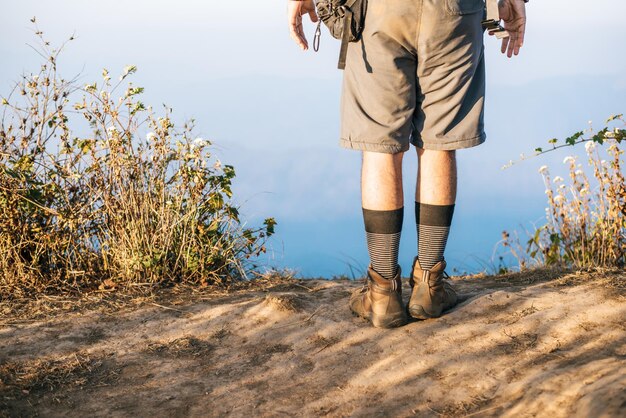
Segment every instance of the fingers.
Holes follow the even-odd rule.
[[[290,23],[290,33],[292,38],[298,45],[302,50],[308,50],[308,42],[304,33],[301,18],[298,18],[297,21]]]
[[[304,31],[302,19],[302,15],[309,13],[308,14],[312,22],[318,22],[318,17],[316,13],[314,4],[311,8],[303,7],[304,1],[289,1],[288,6],[289,28],[291,37],[302,50],[308,50],[308,43]]]
[[[518,55],[520,50],[521,46],[519,39],[520,38],[518,38],[515,43],[513,50],[513,53],[516,57]]]
[[[514,55],[518,55],[524,42],[525,26],[526,21],[525,4],[520,1],[514,3],[510,1],[503,1],[499,3],[500,16],[504,21],[504,27],[509,33],[509,38],[502,39],[501,52],[506,54],[509,59]]]
[[[518,33],[519,39],[518,44],[519,42],[519,48],[521,48],[523,46],[525,33],[525,23],[521,25],[521,26]]]
[[[517,38],[516,35],[512,34],[511,34],[509,38],[510,38],[507,48],[507,57],[510,58],[512,57],[516,46],[516,42]]]
[[[301,19],[298,27],[297,25],[297,34],[300,41],[299,43],[302,49],[304,50],[308,49],[308,42],[304,33],[302,22]]]
[[[510,58],[514,55],[518,55],[519,51],[519,44],[517,34],[513,33],[509,36],[506,48],[506,54],[508,58]],[[504,54],[504,47],[502,51]]]
[[[516,56],[520,53],[520,49],[523,45],[524,35],[524,25],[521,25],[520,27],[514,30],[509,28],[507,29],[509,33],[509,37],[502,39],[501,48],[501,53],[506,54],[509,59],[514,55]]]
[[[289,8],[289,22],[290,36],[302,50],[308,50],[308,43],[305,35],[303,29],[301,13],[299,5],[299,2],[289,2],[295,6]]]

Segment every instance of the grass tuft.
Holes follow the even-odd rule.
[[[81,292],[87,289],[114,290],[131,286],[161,287],[181,283],[199,286],[226,285],[248,277],[255,267],[254,259],[265,251],[265,241],[274,232],[275,220],[269,217],[260,228],[246,227],[232,201],[232,182],[235,176],[235,167],[223,163],[212,154],[211,141],[195,136],[193,120],[178,126],[171,117],[171,109],[166,108],[159,114],[140,100],[143,89],[130,81],[137,68],[128,65],[116,79],[105,68],[100,81],[79,86],[76,78],[68,80],[60,75],[57,64],[64,45],[54,50],[37,28],[40,46],[38,51],[45,59],[36,73],[24,74],[8,96],[1,99],[0,140],[0,299],[58,292]]]

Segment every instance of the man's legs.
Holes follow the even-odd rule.
[[[402,158],[404,153],[400,152],[395,154],[371,152],[363,152],[361,183],[363,215],[366,233],[368,251],[373,269],[387,280],[391,279],[397,274],[398,254],[403,216]]]
[[[418,160],[418,170],[415,197],[415,211],[418,239],[418,256],[422,268],[431,269],[435,264],[443,259],[444,252],[453,215],[457,184],[457,175],[455,151],[440,151],[417,148]]]
[[[368,244],[368,250],[374,269],[389,280],[394,276],[397,263],[403,207],[402,168],[403,153],[392,154],[369,152],[363,152],[362,177],[361,185],[362,193],[362,204]],[[457,172],[455,151],[446,151],[426,150],[417,148],[418,160],[418,168],[415,197],[415,209],[418,239],[418,256],[423,269],[429,269],[442,260],[453,215],[457,184]]]
[[[424,150],[418,148],[418,171],[415,201],[415,207],[418,236],[418,255],[414,261],[410,282],[412,289],[411,297],[407,308],[409,315],[418,319],[426,319],[440,316],[442,312],[457,304],[457,295],[451,285],[443,279],[446,264],[443,256],[451,223],[456,195],[456,184],[457,180],[455,151],[442,151]]]
[[[393,210],[403,207],[402,168],[403,151],[395,154],[363,151],[361,184],[362,194],[362,206],[367,209],[374,210]]]
[[[362,173],[362,207],[368,247],[371,263],[367,271],[368,280],[367,287],[362,289],[350,299],[350,308],[354,313],[371,321],[374,326],[388,328],[404,325],[407,321],[407,315],[402,299],[401,274],[398,264],[398,253],[403,215],[402,162],[403,152],[393,154],[389,153],[363,152]]]

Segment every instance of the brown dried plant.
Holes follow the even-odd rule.
[[[163,285],[180,282],[202,285],[225,283],[242,278],[255,267],[254,257],[265,251],[264,242],[273,233],[275,221],[269,217],[260,228],[246,228],[240,220],[237,207],[232,203],[231,184],[236,172],[232,166],[223,164],[211,154],[211,141],[195,137],[193,120],[179,127],[175,126],[168,108],[160,116],[138,99],[144,89],[127,81],[137,68],[129,65],[114,83],[107,69],[102,72],[102,82],[78,86],[76,78],[67,81],[58,74],[58,58],[65,45],[54,50],[37,29],[40,46],[36,49],[44,60],[37,73],[23,75],[10,94],[1,99],[0,144],[0,299],[42,292],[76,290],[95,287],[121,287],[131,284]]]
[[[535,230],[524,248],[505,232],[503,243],[517,259],[522,269],[534,265],[558,265],[580,269],[601,267],[608,268],[623,268],[626,264],[626,184],[624,179],[621,143],[626,137],[625,122],[622,115],[615,115],[606,120],[607,126],[595,133],[591,127],[588,132],[578,132],[566,139],[562,145],[556,145],[557,139],[549,141],[554,147],[547,151],[536,149],[537,155],[564,147],[585,144],[587,170],[574,155],[565,157],[564,162],[568,169],[569,181],[560,176],[551,177],[548,167],[544,165],[539,170],[544,180],[548,202],[546,210],[547,223]],[[592,173],[592,177],[586,171]]]

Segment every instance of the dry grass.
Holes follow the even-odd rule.
[[[52,49],[37,29],[40,46],[38,51],[45,60],[37,73],[23,75],[10,94],[3,98],[0,125],[0,299],[64,292],[77,292],[97,288],[108,290],[131,286],[168,286],[182,282],[200,286],[226,284],[249,276],[255,267],[254,258],[265,251],[264,242],[273,232],[275,221],[269,217],[261,228],[248,228],[240,221],[238,210],[232,201],[231,184],[236,172],[232,166],[222,163],[211,153],[211,141],[194,136],[194,121],[176,127],[169,108],[159,115],[138,99],[144,90],[128,81],[137,68],[128,65],[115,82],[108,70],[103,70],[102,81],[79,87],[75,79],[66,81],[58,72],[57,63],[62,48]]]
[[[587,173],[575,154],[565,157],[564,162],[568,170],[566,178],[559,176],[552,177],[547,166],[542,166],[539,170],[544,180],[548,202],[545,225],[535,230],[525,246],[521,245],[517,233],[513,238],[505,231],[503,243],[518,260],[521,269],[531,266],[560,265],[579,269],[594,268],[623,268],[626,264],[626,184],[623,172],[624,163],[622,159],[624,151],[619,147],[626,135],[626,130],[617,125],[626,125],[622,114],[607,119],[607,126],[598,132],[588,131],[589,138],[584,138],[586,133],[581,131],[566,139],[566,144],[552,149],[584,143],[587,163]],[[537,149],[539,153],[549,152]]]
[[[206,356],[212,349],[214,347],[205,341],[192,337],[187,336],[187,337],[178,338],[165,343],[152,343],[147,346],[147,351],[151,353],[163,356],[182,357],[191,357]]]
[[[34,392],[52,392],[61,387],[71,386],[80,387],[88,384],[92,386],[107,385],[116,381],[116,371],[110,369],[104,374],[103,362],[107,359],[94,357],[84,353],[75,353],[71,355],[57,359],[37,359],[32,361],[12,362],[0,364],[0,385],[10,392],[16,395]]]
[[[148,305],[158,306],[162,309],[171,309],[201,301],[213,299],[218,296],[233,295],[253,291],[285,290],[307,288],[305,283],[301,283],[290,273],[273,271],[263,274],[256,274],[253,280],[248,281],[234,282],[227,286],[217,286],[199,287],[192,284],[181,283],[171,287],[158,289],[150,287],[131,287],[113,290],[97,290],[65,295],[54,295],[40,294],[33,297],[16,297],[0,300],[0,326],[15,325],[23,325],[42,320],[55,318],[64,313],[94,311],[113,318],[120,313]]]

